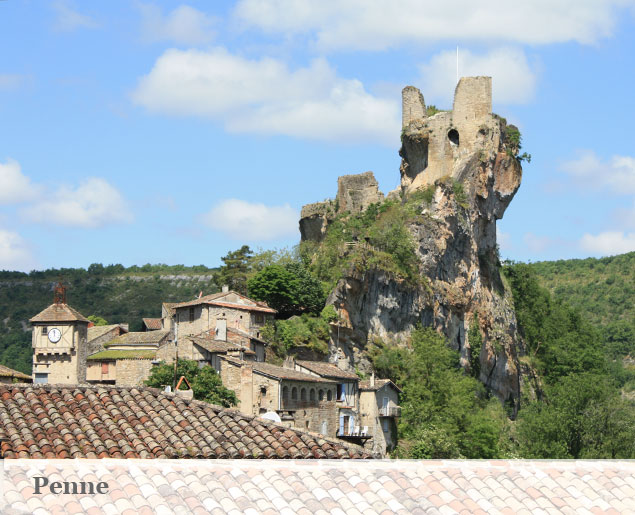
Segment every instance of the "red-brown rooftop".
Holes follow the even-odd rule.
[[[243,415],[236,410],[224,408],[166,393],[151,388],[92,386],[37,385],[0,385],[0,437],[2,455],[6,458],[273,458],[307,459],[348,458],[371,458],[370,454],[359,447],[350,445],[312,433],[287,428],[254,416]]]

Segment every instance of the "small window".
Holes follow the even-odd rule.
[[[103,375],[107,375],[109,372],[109,363],[107,362],[102,362],[101,365],[101,372]]]
[[[266,396],[267,392],[267,391],[266,387],[262,386],[260,388],[260,393],[262,396]]]
[[[324,392],[321,388],[318,393],[319,402],[324,400]]]
[[[254,315],[254,322],[256,325],[260,325],[264,324],[264,315],[260,313],[258,313]]]
[[[448,140],[449,138],[451,144],[458,146],[459,144],[459,134],[457,130],[455,129],[451,129],[448,133]]]
[[[284,386],[282,392],[282,396],[283,400],[287,400],[288,398],[289,393],[288,388],[287,386]]]
[[[302,401],[306,401],[306,389],[302,387],[300,395],[300,400]]]
[[[332,392],[333,391],[329,390],[327,392],[327,401],[331,401],[332,399]]]
[[[315,389],[311,388],[309,394],[309,400],[311,401],[315,401]]]
[[[345,385],[343,384],[338,384],[337,387],[337,400],[340,401],[344,401],[345,399]]]
[[[291,396],[292,400],[297,400],[297,388],[295,387],[293,387],[291,392]]]
[[[41,334],[43,335],[47,335],[48,331],[47,332],[47,328],[46,326],[42,326],[41,331],[42,329]]]
[[[48,383],[48,373],[35,373],[34,376],[34,383],[39,384],[44,384]]]
[[[309,421],[307,421],[309,420],[305,421],[305,425],[306,429],[309,429]]]
[[[189,321],[192,322],[194,321],[195,317],[195,311],[194,307],[190,307],[189,310]]]

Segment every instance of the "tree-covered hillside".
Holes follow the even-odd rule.
[[[53,287],[61,279],[67,288],[67,302],[85,316],[97,315],[112,323],[130,323],[130,331],[141,330],[143,317],[160,317],[162,302],[188,301],[201,291],[207,294],[220,290],[216,280],[216,270],[202,266],[188,267],[182,266],[148,265],[125,268],[121,265],[104,266],[100,264],[94,264],[86,269],[55,269],[28,273],[10,272],[0,272],[0,318],[3,330],[0,334],[0,363],[26,373],[30,373],[32,360],[31,341],[28,320],[53,302]]]

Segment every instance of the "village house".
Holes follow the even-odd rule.
[[[234,390],[239,400],[238,410],[249,415],[265,415],[272,420],[280,422],[288,426],[320,433],[327,436],[336,437],[338,428],[336,398],[337,382],[301,372],[287,367],[283,367],[261,362],[240,360],[224,355],[221,359],[221,379],[225,387]]]
[[[359,389],[360,420],[370,438],[368,447],[375,453],[384,455],[394,449],[397,443],[397,428],[396,419],[401,416],[401,409],[399,405],[399,396],[401,391],[390,379],[377,379],[372,373],[370,379],[360,382]]]
[[[130,386],[142,384],[149,377],[153,364],[157,358],[157,350],[168,343],[169,331],[153,331],[149,332],[133,332],[125,333],[103,344],[104,350],[92,354],[87,357],[86,379],[88,383],[100,383]]]

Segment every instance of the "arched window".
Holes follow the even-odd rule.
[[[320,389],[318,393],[319,402],[324,400],[324,390]]]
[[[289,391],[287,386],[284,386],[282,392],[283,401],[284,400],[288,400]]]
[[[332,399],[332,391],[329,389],[327,392],[327,401],[331,401]]]
[[[448,133],[448,140],[449,138],[451,144],[458,146],[459,144],[459,134],[457,130],[455,129],[451,129]]]
[[[302,387],[300,395],[300,400],[302,401],[306,401],[306,389]]]
[[[293,387],[291,392],[291,396],[292,400],[297,400],[297,388],[295,387]]]
[[[309,400],[311,401],[315,401],[315,389],[313,388],[311,388],[309,394]]]

